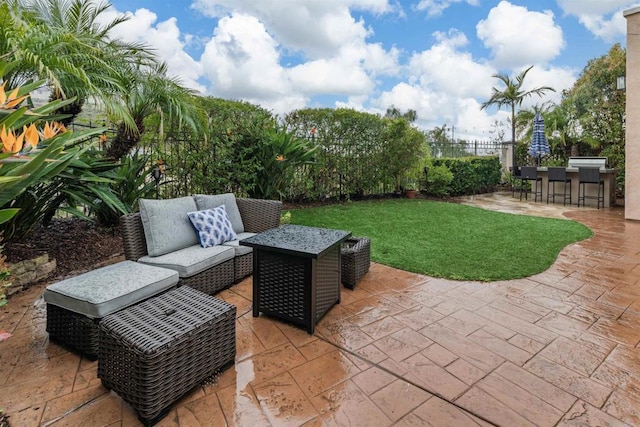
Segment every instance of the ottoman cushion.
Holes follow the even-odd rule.
[[[53,284],[47,287],[44,293],[45,302],[83,315],[89,318],[97,319],[148,298],[172,287],[178,283],[178,273],[173,270],[146,265],[130,261],[125,261],[100,268]]]

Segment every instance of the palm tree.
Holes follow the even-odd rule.
[[[132,124],[114,94],[127,91],[127,87],[116,76],[123,63],[144,64],[150,66],[156,62],[156,58],[146,46],[138,43],[127,43],[109,38],[108,34],[113,28],[129,19],[123,14],[108,22],[101,18],[110,6],[107,2],[95,2],[87,0],[7,0],[1,12],[6,12],[6,25],[0,24],[0,48],[12,54],[21,63],[10,75],[5,76],[12,88],[34,79],[47,79],[51,91],[50,100],[76,97],[75,101],[58,112],[72,115],[65,120],[71,121],[80,113],[85,102],[91,98],[99,100],[107,112]]]
[[[482,104],[481,109],[485,109],[490,106],[495,105],[499,108],[506,105],[511,107],[512,143],[512,163],[514,168],[516,165],[516,106],[521,106],[522,102],[528,97],[535,95],[541,96],[548,91],[556,92],[553,88],[546,86],[540,87],[527,91],[522,89],[526,75],[534,66],[530,67],[521,72],[512,80],[508,75],[498,74],[493,76],[503,82],[505,87],[502,91],[493,86],[492,91],[492,95],[489,100]]]
[[[127,84],[128,90],[122,93],[121,103],[128,114],[132,119],[134,127],[123,121],[119,125],[115,136],[105,151],[106,155],[114,159],[120,159],[131,151],[138,143],[145,129],[144,121],[148,117],[156,113],[160,114],[161,122],[161,127],[165,117],[172,123],[176,123],[179,126],[186,125],[196,134],[207,125],[204,111],[197,104],[195,97],[196,93],[182,86],[179,80],[168,76],[166,64],[162,63],[152,68],[134,66],[120,71],[120,78],[123,84]]]

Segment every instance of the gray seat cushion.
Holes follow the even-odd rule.
[[[210,209],[224,205],[228,216],[235,232],[240,233],[244,232],[244,226],[236,200],[234,193],[224,193],[226,194],[210,195],[203,195],[199,194],[193,196],[197,206],[198,210]]]
[[[233,248],[235,252],[235,256],[240,256],[245,255],[252,252],[253,248],[247,246],[243,246],[239,245],[240,240],[256,235],[256,233],[243,232],[238,234],[238,239],[236,240],[228,241],[223,243],[222,246],[228,246]]]
[[[130,261],[124,261],[119,263],[96,269],[86,273],[49,285],[44,292],[44,298],[46,302],[91,318],[100,318],[153,296],[176,285],[179,279],[177,272],[172,270],[145,265]]]
[[[198,243],[197,235],[186,213],[198,210],[193,196],[161,200],[145,199],[139,199],[140,215],[144,231],[149,256],[157,256],[188,247]]]
[[[166,254],[154,257],[150,256],[145,256],[139,259],[137,262],[145,264],[172,269],[178,272],[180,278],[190,277],[230,259],[234,258],[234,251],[232,247],[219,245],[211,247],[204,248],[197,244],[192,246]]]

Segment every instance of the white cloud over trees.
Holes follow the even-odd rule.
[[[296,109],[314,105],[319,97],[335,97],[334,105],[381,113],[392,104],[402,110],[413,109],[418,113],[419,125],[428,128],[448,123],[482,136],[496,119],[503,119],[503,112],[480,110],[480,104],[488,99],[492,87],[499,83],[491,76],[498,73],[517,73],[529,65],[536,65],[526,79],[531,86],[550,86],[559,91],[542,99],[532,99],[527,102],[557,101],[562,90],[571,87],[581,69],[553,65],[567,48],[560,18],[576,19],[597,37],[604,39],[619,37],[625,26],[622,9],[629,6],[629,0],[557,0],[561,13],[518,6],[504,0],[488,10],[472,29],[453,28],[432,32],[433,42],[415,51],[404,48],[400,40],[395,44],[384,44],[376,39],[376,26],[385,20],[394,20],[401,27],[408,14],[420,14],[426,26],[456,3],[479,10],[480,0],[475,0],[193,0],[189,10],[211,25],[209,33],[199,33],[197,38],[175,17],[160,22],[155,13],[146,9],[128,11],[131,20],[118,27],[117,38],[148,43],[168,65],[171,74],[180,76],[185,85],[208,95],[253,102],[280,114]],[[472,54],[472,45],[481,46],[486,54]],[[190,49],[197,43],[202,49]],[[197,51],[200,57],[186,53]]]

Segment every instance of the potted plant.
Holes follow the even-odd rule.
[[[404,189],[404,193],[406,197],[411,199],[415,198],[418,192],[417,185],[418,184],[414,181],[406,181],[405,184]]]

